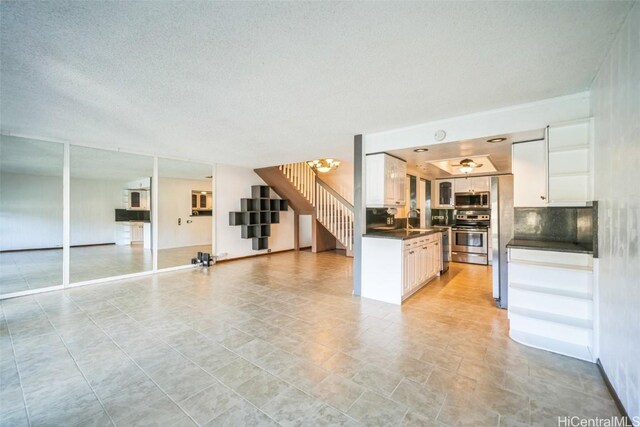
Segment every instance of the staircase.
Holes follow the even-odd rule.
[[[290,205],[298,214],[311,214],[314,218],[346,251],[347,256],[353,256],[354,209],[352,205],[318,177],[313,169],[306,162],[281,165],[276,167],[258,169],[254,171],[282,197],[288,198]],[[326,240],[321,231],[314,236],[314,240]]]

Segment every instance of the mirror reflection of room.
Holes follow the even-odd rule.
[[[63,144],[2,135],[0,139],[0,295],[4,295],[59,285],[62,285],[62,263],[63,167],[64,149]]]
[[[213,170],[210,165],[177,160],[160,158],[158,164],[159,185],[158,190],[158,269],[189,265],[198,252],[212,253],[212,225],[213,199],[211,175]]]
[[[153,172],[153,157],[75,146],[70,146],[70,153],[70,282],[74,283],[114,276],[150,271],[153,267],[153,260],[151,236],[151,183]]]

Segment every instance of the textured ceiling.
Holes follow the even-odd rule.
[[[103,147],[117,147],[146,152],[256,167],[328,156],[342,158],[352,157],[352,135],[390,129],[458,115],[573,93],[587,89],[632,2],[541,1],[487,2],[166,2],[57,2],[1,1],[1,124],[3,131],[53,138]]]

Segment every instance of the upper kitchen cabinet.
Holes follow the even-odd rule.
[[[404,207],[406,200],[405,194],[406,180],[406,162],[385,153],[366,155],[366,205],[369,207]]]
[[[583,206],[592,200],[592,163],[590,129],[591,131],[591,119],[587,119],[572,122],[548,126],[548,201],[550,206]]]
[[[465,178],[456,178],[454,181],[454,193],[472,193],[485,192],[490,191],[490,177],[467,177]]]
[[[432,182],[432,207],[438,209],[454,209],[454,182],[453,178],[448,180],[436,180]]]
[[[547,206],[547,172],[546,161],[547,153],[546,140],[537,140],[528,142],[513,144],[512,149],[512,170],[514,177],[514,207],[542,207]]]
[[[127,209],[132,210],[149,210],[149,192],[146,190],[128,190],[128,204]]]

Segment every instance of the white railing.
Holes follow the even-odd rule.
[[[346,248],[349,254],[353,249],[353,241],[354,219],[353,206],[330,187],[319,179],[317,179],[316,174],[306,162],[280,165],[279,168],[289,181],[306,199],[315,209],[316,218]]]
[[[279,168],[282,172],[294,186],[306,199],[312,206],[315,206],[315,201],[316,177],[315,173],[308,164],[304,162],[290,164],[280,165]]]
[[[341,244],[345,246],[349,254],[353,249],[353,240],[354,216],[353,207],[345,202],[340,196],[336,197],[337,194],[325,186],[325,184],[318,181],[316,187],[316,219],[335,236]]]

